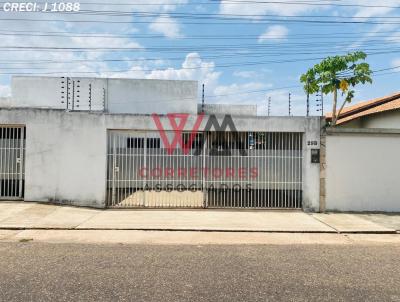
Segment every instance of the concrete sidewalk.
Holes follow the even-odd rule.
[[[166,210],[148,209],[126,210],[102,210],[43,204],[28,202],[0,202],[0,229],[7,230],[51,229],[58,230],[143,230],[166,231],[198,231],[245,232],[320,233],[371,233],[394,234],[400,230],[400,215],[387,215],[386,220],[384,214],[310,214],[299,211],[284,211],[272,210],[268,211],[252,210]]]

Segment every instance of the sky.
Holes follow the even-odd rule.
[[[340,55],[359,50],[368,53],[367,61],[373,71],[373,84],[367,84],[356,87],[353,103],[387,95],[400,90],[400,51],[400,0],[231,0],[201,0],[197,1],[181,0],[83,0],[79,2],[79,12],[14,12],[4,11],[4,2],[0,2],[0,96],[11,95],[10,83],[12,74],[31,75],[104,77],[187,80],[197,80],[199,84],[199,103],[201,99],[201,85],[205,84],[205,103],[257,104],[259,116],[268,114],[268,99],[270,98],[270,115],[289,115],[289,93],[291,97],[291,115],[306,115],[306,96],[299,80],[301,74],[327,56]],[[310,115],[322,115],[317,106],[319,96],[310,95]],[[324,112],[330,111],[332,95],[324,95]],[[45,2],[36,2],[41,9]]]

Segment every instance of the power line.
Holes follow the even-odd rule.
[[[294,15],[272,14],[243,14],[221,13],[198,13],[176,12],[160,12],[138,11],[112,11],[90,10],[82,10],[78,11],[66,12],[50,11],[45,13],[50,14],[57,14],[73,16],[77,15],[96,16],[103,16],[118,17],[129,16],[147,18],[168,18],[172,17],[175,19],[193,19],[198,20],[207,19],[239,20],[253,18],[261,22],[265,17],[282,18],[303,18],[344,19],[348,19],[352,20],[357,19],[399,19],[399,16],[349,16],[317,15]],[[25,12],[28,13],[38,13],[42,14],[42,12],[39,11],[35,12]]]
[[[271,64],[271,61],[265,62],[259,61],[254,62],[245,62],[233,64],[227,64],[215,65],[216,68],[224,68],[244,66],[260,65],[267,64]],[[127,72],[133,72],[136,70],[131,70],[132,67],[128,69],[116,70],[110,70],[88,71],[69,71],[69,73],[78,74],[97,74],[103,72],[108,72],[106,73],[112,72],[116,73]],[[26,69],[29,70],[51,70],[51,68],[41,67],[32,67],[28,68],[3,68],[1,69],[10,70]],[[184,67],[178,68],[185,70],[194,70],[203,69],[203,66],[199,66],[197,67]],[[46,75],[56,74],[67,73],[64,71],[59,71],[55,72],[40,72],[35,74],[48,74]],[[142,72],[147,72],[156,70],[158,69],[143,69],[145,68],[139,70]],[[383,69],[386,70],[396,69],[400,67],[400,65],[396,67],[389,68]],[[0,72],[0,74],[15,74],[8,72]],[[20,74],[34,74],[36,73],[26,72],[24,73],[17,73]],[[384,70],[378,70],[377,73]]]
[[[205,22],[181,22],[182,24],[205,25],[230,25],[234,24],[241,25],[253,25],[257,26],[261,24],[270,24],[270,22],[283,23],[290,23],[319,24],[333,25],[340,24],[360,24],[389,25],[399,25],[400,22],[392,22],[370,21],[346,21],[324,20],[298,20],[276,19],[263,19],[262,21],[254,22]],[[20,18],[2,18],[0,21],[17,21],[40,22],[52,22],[75,23],[91,23],[114,24],[175,24],[174,21],[157,21],[153,20],[147,21],[121,21],[99,20],[77,20],[55,19],[42,19]]]
[[[347,46],[351,43],[354,43],[354,40],[347,40],[343,39],[334,43],[331,38],[329,41],[321,40],[317,40],[316,41],[314,37],[313,41],[308,42],[287,42],[285,41],[277,42],[276,45],[254,44],[247,43],[229,44],[211,44],[207,43],[206,45],[198,44],[195,46],[187,45],[189,46],[183,45],[178,47],[203,47],[207,46],[208,48],[217,47],[231,48],[232,47],[250,47],[253,49],[265,48],[270,49],[279,49],[283,46],[292,46],[303,47],[309,49],[310,47],[314,48],[318,47],[331,46],[333,45],[338,46]],[[15,34],[1,33],[0,31],[0,36],[14,36],[42,37],[63,37],[70,38],[75,37],[100,38],[105,39],[109,38],[114,39],[117,37],[111,36],[97,36],[75,35],[68,36],[62,35],[34,34]],[[371,39],[362,40],[363,44],[368,44],[369,46],[378,45],[382,45],[383,42],[397,42],[400,37],[396,35],[391,37],[386,36],[382,36],[382,39],[374,39],[377,37],[371,37]],[[130,39],[132,37],[118,37],[118,39],[128,38]],[[151,46],[154,47],[166,47],[164,46]],[[218,38],[218,40],[223,40],[223,38]],[[302,41],[306,41],[303,37]],[[18,45],[16,47],[24,47]],[[13,47],[12,45],[7,47]],[[178,48],[176,45],[174,48]],[[233,39],[237,40],[238,38]]]
[[[244,4],[248,5],[253,4],[272,4],[293,5],[316,6],[356,7],[375,8],[392,8],[396,9],[400,6],[380,5],[356,4],[336,3],[340,1],[335,0],[325,1],[321,0],[317,1],[281,1],[277,0],[271,1],[265,1],[243,0],[224,0],[220,1],[212,0],[208,2],[192,2],[184,3],[180,2],[170,3],[161,3],[163,2],[155,3],[156,2],[148,3],[144,2],[140,3],[126,3],[104,2],[80,2],[81,5],[96,5],[119,6],[173,6],[196,5],[209,5],[232,4]],[[36,2],[39,4],[43,4],[46,2]],[[4,4],[6,2],[0,2],[0,4]]]
[[[239,3],[256,4],[273,4],[294,5],[300,5],[321,6],[328,6],[349,7],[356,7],[377,8],[391,8],[396,9],[400,8],[399,6],[380,5],[376,5],[354,4],[340,4],[318,3],[312,3],[305,1],[266,1],[246,0],[221,0],[225,3],[231,3],[235,4]],[[212,2],[217,2],[217,0],[209,0]]]
[[[21,33],[32,35],[36,34],[47,35],[52,35],[65,34],[66,36],[73,35],[79,35],[79,37],[116,37],[114,38],[122,37],[139,39],[142,38],[164,38],[164,35],[154,34],[114,34],[108,33],[102,34],[98,32],[87,32],[65,31],[41,31],[19,30],[9,30],[5,31],[0,29],[0,33],[3,35],[13,35]],[[316,37],[334,38],[353,37],[359,37],[359,35],[375,34],[373,37],[387,37],[386,34],[395,33],[400,34],[396,29],[391,31],[381,31],[377,32],[373,31],[343,32],[326,32],[318,34],[319,33],[304,33],[288,34],[287,38],[293,39],[297,38],[302,40],[305,37],[315,38]],[[230,35],[225,34],[221,35],[191,35],[180,40],[193,39],[222,39],[226,38],[233,39],[241,39],[250,38],[248,39],[258,38],[260,34],[255,35],[247,34],[238,34]],[[282,35],[268,35],[271,37],[279,37]],[[378,34],[384,34],[382,36]]]
[[[73,47],[51,46],[28,46],[8,45],[0,46],[0,50],[5,51],[52,51],[83,52],[87,51],[92,52],[105,52],[110,51],[114,52],[118,51],[139,52],[170,52],[174,53],[181,52],[189,52],[212,51],[214,52],[225,51],[232,53],[232,51],[250,51],[259,50],[266,54],[275,54],[279,55],[292,54],[312,54],[347,53],[353,50],[360,50],[360,47],[348,47],[344,50],[338,51],[333,51],[331,47],[323,49],[315,49],[318,51],[312,51],[300,52],[300,48],[286,49],[272,48],[267,46],[259,45],[230,45],[224,44],[226,45],[213,45],[209,46],[205,45],[201,46],[159,46],[143,48],[139,46],[135,47]],[[382,44],[382,47],[374,48],[375,47],[368,48],[366,47],[362,48],[365,52],[372,51],[379,51],[388,49],[388,47]],[[393,48],[397,53],[398,48]],[[319,46],[314,45],[314,49]]]

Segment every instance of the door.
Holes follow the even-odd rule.
[[[23,199],[24,195],[24,172],[25,150],[25,127],[19,126],[0,125],[0,199],[4,200]]]

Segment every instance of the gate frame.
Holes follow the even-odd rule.
[[[257,207],[235,206],[219,207],[212,206],[211,209],[225,208],[228,209],[252,209],[256,210],[275,209],[304,209],[304,198],[303,193],[304,187],[303,180],[304,182],[305,145],[306,136],[304,132],[274,131],[240,131],[238,132],[251,133],[269,133],[278,135],[278,139],[284,133],[299,135],[299,139],[298,143],[302,146],[298,150],[301,154],[299,163],[300,191],[299,200],[294,203],[299,207],[287,207],[288,200],[277,202],[281,204],[285,206]],[[116,198],[117,200],[116,193],[117,188],[116,183],[116,175],[119,171],[115,170],[117,163],[117,154],[113,151],[112,156],[112,188],[107,187],[110,182],[108,178],[109,174],[106,170],[106,208],[118,208]],[[202,172],[201,185],[201,190],[196,190],[202,193],[203,197],[202,206],[166,206],[154,207],[157,208],[163,208],[178,209],[182,208],[189,209],[206,209],[210,208],[208,199],[209,195],[207,190],[205,174]],[[157,130],[149,129],[107,129],[106,133],[107,141],[106,147],[107,149],[107,156],[106,165],[108,170],[108,158],[109,160],[108,152],[111,142],[110,138],[113,132],[141,133],[145,142],[147,141],[149,131],[150,132],[157,132]],[[202,147],[202,165],[205,166],[206,160],[206,154],[210,133],[215,131],[197,131],[204,134],[204,141]],[[146,206],[146,193],[143,197],[143,202],[141,205],[127,206],[122,206],[119,208],[154,208],[151,206]],[[144,154],[144,166],[147,166],[147,143],[143,144]],[[107,191],[111,188],[111,201],[108,197]],[[113,140],[112,148],[115,150],[116,146],[116,140]],[[147,179],[143,180],[146,185]],[[275,165],[273,169],[277,169]]]

